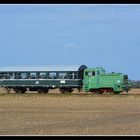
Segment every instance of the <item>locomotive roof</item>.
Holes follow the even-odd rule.
[[[73,65],[58,65],[52,66],[54,65],[51,65],[47,66],[8,66],[0,67],[0,72],[6,72],[4,71],[8,72],[13,71],[11,72],[16,71],[78,71],[79,66]]]

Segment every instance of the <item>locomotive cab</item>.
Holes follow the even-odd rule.
[[[83,90],[86,91],[90,91],[92,89],[96,89],[98,87],[99,79],[99,75],[104,74],[105,74],[105,70],[101,67],[97,67],[95,68],[89,68],[85,69],[84,73],[83,86]]]

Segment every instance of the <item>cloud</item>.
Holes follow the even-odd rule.
[[[73,43],[64,44],[64,47],[62,48],[69,49],[76,49],[80,47],[76,44],[72,42]]]

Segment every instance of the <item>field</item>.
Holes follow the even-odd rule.
[[[30,93],[24,94],[12,94],[0,93],[0,135],[140,135],[140,94],[140,89],[132,89],[128,95],[123,94],[121,95],[77,95],[71,94],[73,95],[53,94],[51,93],[47,95],[45,94]]]

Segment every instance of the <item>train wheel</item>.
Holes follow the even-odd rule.
[[[73,89],[71,88],[62,88],[60,89],[61,93],[72,93],[73,91]]]
[[[120,93],[120,91],[116,91],[113,93],[118,94]]]
[[[10,93],[11,89],[9,88],[7,88],[5,89],[7,93]]]
[[[21,93],[25,93],[27,91],[26,88],[22,88],[24,89],[21,89]]]
[[[65,94],[66,92],[67,94],[67,90],[63,90],[65,89],[61,90],[61,93]]]
[[[38,93],[43,93],[43,91],[42,90],[38,90]]]
[[[44,88],[43,93],[48,93],[49,91],[49,89],[45,89]]]
[[[24,93],[28,90],[25,88],[16,88],[14,89],[15,93]]]
[[[99,95],[100,94],[103,94],[105,92],[102,90],[98,90]]]
[[[49,91],[49,89],[38,89],[38,93],[48,93]]]
[[[21,93],[21,90],[17,89],[14,89],[15,93]]]
[[[103,92],[101,91],[98,92],[99,94],[103,94]]]
[[[72,90],[74,89],[70,88],[66,90],[68,91],[66,92],[72,93],[74,91]]]
[[[23,90],[16,89],[15,92],[16,93],[25,93],[27,91]]]

